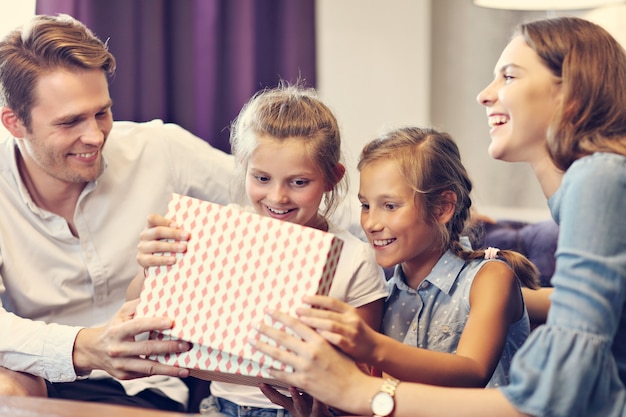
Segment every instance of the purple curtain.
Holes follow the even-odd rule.
[[[277,85],[280,79],[294,83],[298,80],[311,87],[316,87],[315,36],[315,0],[37,0],[37,14],[67,13],[82,21],[103,41],[108,39],[109,48],[117,60],[118,68],[110,86],[115,120],[145,121],[156,118],[179,124],[219,148],[229,152],[228,136],[230,123],[253,93],[263,88]]]

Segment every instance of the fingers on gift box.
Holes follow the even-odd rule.
[[[250,345],[249,340],[259,336],[255,329],[262,322],[280,328],[265,313],[266,309],[277,309],[293,314],[302,304],[302,296],[314,294],[328,294],[344,242],[329,233],[245,211],[234,205],[224,206],[173,193],[166,216],[191,234],[186,252],[176,254],[178,260],[173,266],[149,267],[137,310],[137,316],[169,317],[174,320],[174,328],[163,332],[153,332],[150,337],[156,339],[181,339],[193,343],[193,348],[186,353],[157,355],[152,358],[164,363],[192,369],[192,375],[205,379],[253,385],[262,381],[283,388],[283,383],[270,379],[269,368],[291,371],[289,367],[257,351]]]

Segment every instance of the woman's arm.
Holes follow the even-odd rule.
[[[551,303],[549,298],[553,291],[553,287],[543,287],[535,290],[528,288],[522,288],[522,292],[531,323],[532,326],[535,327],[546,322]]]
[[[287,349],[271,346],[258,340],[253,341],[254,346],[264,353],[294,368],[294,372],[271,370],[272,377],[304,390],[320,401],[347,412],[359,415],[371,415],[370,400],[382,385],[383,380],[363,374],[357,367],[354,362],[325,341],[318,332],[305,325],[296,318],[280,312],[273,312],[272,317],[284,323],[301,338],[293,337],[285,332],[266,325],[261,326],[259,331]],[[468,389],[435,387],[412,383],[401,382],[396,391],[393,417],[446,416],[491,417],[521,416],[496,389]]]
[[[291,396],[284,395],[270,385],[263,384],[260,388],[264,395],[275,404],[279,405],[288,410],[291,415],[297,417],[332,417],[333,415],[326,405],[305,393],[298,395],[296,390],[292,387],[290,389]],[[359,319],[370,327],[379,329],[382,318],[382,312],[384,305],[384,299],[377,300],[359,307],[356,310]],[[370,374],[369,364],[361,363],[357,365],[363,372]]]

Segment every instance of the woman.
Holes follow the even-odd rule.
[[[401,382],[395,390],[385,382],[385,393],[377,395],[395,408],[371,410],[370,401],[380,389],[384,381],[360,373],[350,360],[334,350],[320,335],[320,331],[332,331],[321,324],[314,330],[279,312],[272,313],[303,337],[301,341],[275,329],[262,327],[261,331],[290,349],[286,352],[256,341],[259,349],[294,367],[295,373],[274,372],[273,376],[298,387],[324,402],[352,413],[403,416],[520,416],[622,416],[626,411],[626,318],[624,310],[626,295],[626,145],[626,54],[617,41],[598,25],[578,18],[564,17],[523,24],[503,52],[496,66],[494,81],[478,95],[478,101],[486,107],[492,141],[488,149],[491,157],[512,162],[528,162],[532,167],[560,229],[550,311],[545,325],[537,328],[514,358],[508,386],[495,389],[453,389]]]

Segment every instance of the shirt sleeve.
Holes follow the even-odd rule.
[[[224,205],[231,203],[231,187],[233,179],[234,165],[234,159],[232,155],[214,147],[176,124],[164,124],[162,131],[168,147],[168,155],[175,182],[180,185],[178,193]]]
[[[345,262],[345,266],[335,274],[335,281],[342,281],[345,287],[331,288],[331,295],[341,299],[354,307],[359,307],[380,299],[384,298],[388,295],[388,291],[383,269],[377,264],[373,251],[369,245],[344,230],[340,238],[344,238],[344,248],[342,251],[342,258],[340,262]],[[341,288],[344,293],[340,296],[336,291]],[[338,274],[342,274],[346,276],[338,277]],[[347,281],[347,275],[351,275]]]
[[[24,372],[38,376],[52,382],[70,382],[77,378],[73,364],[73,347],[76,336],[81,327],[47,324],[41,321],[36,321],[22,318],[5,310],[0,302],[0,362],[0,366],[15,371]],[[0,276],[0,294],[4,292],[4,287]]]
[[[626,322],[622,320],[626,288],[626,223],[623,218],[626,211],[626,158],[609,154],[595,154],[577,161],[567,172],[560,188],[550,201],[555,219],[560,225],[555,274],[552,281],[555,288],[546,325],[537,328],[514,358],[510,374],[511,384],[500,390],[518,410],[537,416],[597,416],[622,415],[626,401],[626,394],[620,378],[618,365],[624,358],[616,360],[614,343],[623,343]]]

